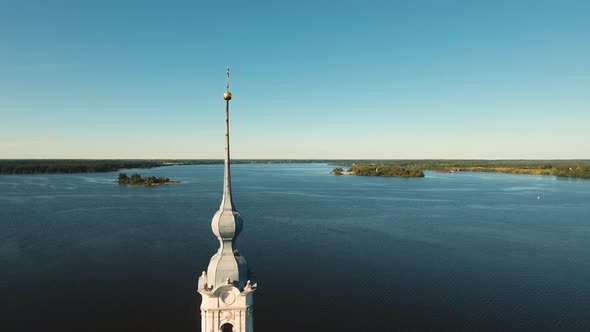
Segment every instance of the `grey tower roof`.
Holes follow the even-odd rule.
[[[227,71],[228,82],[224,98],[226,101],[226,122],[225,145],[224,175],[223,194],[221,204],[219,209],[212,218],[211,226],[214,233],[220,242],[220,246],[218,250],[212,257],[208,266],[207,272],[208,286],[217,287],[221,285],[226,285],[228,277],[232,284],[241,289],[244,288],[249,278],[248,267],[245,259],[239,253],[235,246],[235,241],[242,229],[243,225],[243,221],[232,200],[231,183],[230,156],[229,135],[229,103],[231,99],[231,93],[229,93],[229,65]]]

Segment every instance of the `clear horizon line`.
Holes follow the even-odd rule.
[[[494,161],[577,161],[590,161],[590,158],[233,158],[230,160],[258,160],[262,161],[271,160],[320,161],[331,161],[335,160],[338,161],[342,160],[347,161],[353,160],[364,161],[388,161],[411,160],[471,160]],[[223,161],[223,158],[0,158],[0,160],[208,160],[206,161],[216,160]]]

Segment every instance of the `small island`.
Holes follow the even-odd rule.
[[[397,165],[373,164],[363,164],[361,165],[353,164],[348,171],[344,171],[340,166],[329,172],[334,175],[348,175],[371,176],[396,177],[424,177],[424,172],[420,169],[412,167],[405,167]]]
[[[176,184],[181,182],[179,181],[172,181],[166,177],[160,177],[158,178],[154,176],[144,177],[137,173],[133,174],[129,177],[124,173],[119,173],[118,177],[116,181],[118,184],[125,185],[137,185],[152,186],[164,184]]]

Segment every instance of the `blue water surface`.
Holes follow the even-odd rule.
[[[541,176],[485,173],[426,173],[426,178],[388,178],[329,175],[329,164],[241,164],[232,166],[234,200],[246,223],[236,244],[257,276],[259,287],[255,294],[255,327],[257,331],[321,331],[325,329],[347,331],[446,330],[546,330],[590,330],[590,181]],[[200,327],[199,297],[195,282],[219,244],[210,230],[210,220],[220,203],[223,165],[169,166],[137,171],[144,175],[166,176],[183,183],[151,187],[115,185],[116,173],[0,176],[0,287],[1,331],[198,331]]]

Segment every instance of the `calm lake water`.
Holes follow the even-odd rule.
[[[271,331],[520,330],[590,330],[590,180],[564,180],[549,176],[473,173],[441,174],[427,171],[425,178],[404,179],[329,175],[330,166],[322,164],[255,164],[233,166],[234,200],[246,223],[236,245],[256,274],[260,286],[255,295],[255,327],[258,332]],[[58,175],[0,176],[0,331],[200,331],[199,295],[196,291],[196,280],[219,245],[210,228],[210,220],[220,203],[223,165],[197,166],[173,166],[140,171],[142,175],[166,176],[183,183],[156,187],[125,187],[113,183],[117,173]]]

